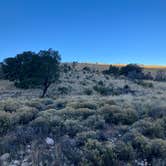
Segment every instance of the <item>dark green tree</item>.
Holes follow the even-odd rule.
[[[119,67],[111,65],[110,65],[108,70],[104,70],[103,73],[105,74],[117,76],[119,75]]]
[[[43,88],[43,92],[41,96],[42,97],[44,97],[50,85],[58,80],[60,71],[59,68],[60,60],[61,60],[60,56],[58,52],[51,49],[47,50],[43,50],[38,53],[30,52],[32,51],[23,52],[22,54],[18,54],[16,57],[10,58],[5,59],[3,63],[2,64],[2,69],[4,76],[4,78],[15,82],[15,85],[20,88],[26,88],[24,89],[31,88]]]
[[[131,79],[143,79],[144,77],[144,75],[142,67],[141,67],[136,64],[129,64],[123,67],[121,67],[120,71],[120,75],[123,75]]]

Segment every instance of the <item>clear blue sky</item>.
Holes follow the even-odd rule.
[[[166,0],[0,0],[0,61],[6,57],[13,56],[20,52],[28,50],[37,51],[44,49],[52,48],[59,51],[61,53],[63,61],[97,62],[106,63],[128,63],[151,64],[157,64],[166,65]]]

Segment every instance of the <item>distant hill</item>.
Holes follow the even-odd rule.
[[[111,64],[96,63],[91,63],[88,62],[84,63],[80,63],[78,64],[82,67],[88,66],[93,68],[97,68],[103,70],[109,67]],[[160,69],[165,70],[166,70],[166,66],[158,65],[141,65],[143,64],[139,65],[145,69],[154,70],[162,70]],[[128,64],[112,64],[112,65],[120,67],[122,67]]]

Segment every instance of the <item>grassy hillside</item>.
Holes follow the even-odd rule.
[[[42,99],[38,98],[41,92],[40,89],[19,90],[15,88],[12,82],[8,82],[4,80],[0,80],[0,161],[0,165],[25,166],[29,165],[32,166],[53,166],[57,165],[63,166],[68,165],[77,166],[111,166],[109,165],[122,166],[130,165],[138,166],[140,165],[145,166],[149,165],[158,166],[166,165],[166,99],[166,83],[162,82],[145,80],[138,82],[131,81],[124,77],[116,77],[108,75],[103,75],[102,71],[105,67],[98,65],[77,64],[69,71],[61,73],[59,84],[55,84],[50,87],[46,98]],[[88,70],[82,68],[89,66]]]

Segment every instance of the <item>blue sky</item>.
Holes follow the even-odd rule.
[[[37,51],[44,49],[52,48],[59,51],[62,56],[63,61],[95,62],[106,63],[128,63],[151,64],[166,65],[166,0],[0,0],[0,61],[7,57],[14,56],[18,53],[28,50]]]

